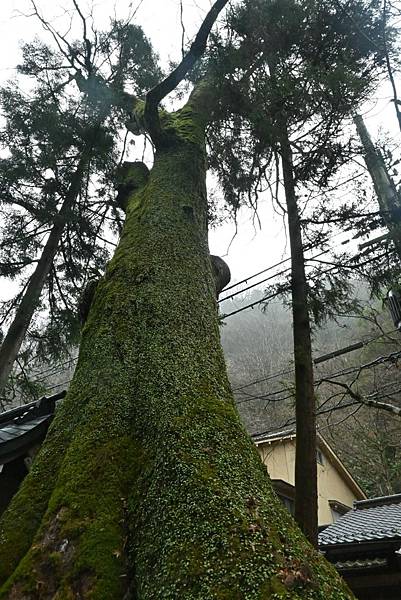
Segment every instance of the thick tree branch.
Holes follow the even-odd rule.
[[[158,111],[158,107],[160,103],[168,94],[172,92],[185,77],[205,51],[208,37],[213,26],[220,12],[227,4],[229,0],[216,0],[216,1],[206,16],[191,46],[189,51],[178,66],[161,82],[147,93],[144,114],[147,128],[156,146],[161,143],[161,129]]]
[[[131,94],[119,89],[118,90],[106,84],[101,77],[93,76],[87,79],[83,76],[82,71],[78,69],[73,77],[80,91],[92,97],[95,93],[99,97],[101,95],[104,101],[119,107],[127,111],[127,113],[131,114],[139,100],[138,98]]]

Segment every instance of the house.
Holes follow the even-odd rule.
[[[328,560],[333,563],[359,600],[399,600],[401,596],[401,494],[354,502],[354,508],[319,534],[319,548]]]
[[[319,528],[326,526],[334,522],[342,515],[352,509],[354,501],[366,500],[366,496],[344,465],[329,445],[319,433],[317,439],[318,489],[318,522]],[[252,436],[263,462],[266,466],[277,494],[290,511],[294,512],[295,482],[295,459],[296,437],[294,428],[269,434],[260,434]]]

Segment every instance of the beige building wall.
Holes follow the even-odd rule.
[[[258,445],[258,450],[263,462],[266,466],[271,479],[280,479],[292,485],[295,485],[295,438],[276,442],[265,443]]]
[[[319,447],[323,460],[323,464],[318,464],[318,525],[324,525],[333,523],[334,519],[329,501],[335,501],[352,508],[354,500],[360,500],[365,498],[363,493],[352,480],[341,463],[330,449],[320,443]],[[295,482],[295,437],[269,442],[263,442],[258,445],[258,450],[271,478],[282,480],[294,486]]]

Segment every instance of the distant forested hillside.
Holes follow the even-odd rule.
[[[323,362],[315,366],[315,375],[320,431],[333,446],[370,496],[401,492],[401,481],[399,475],[401,464],[400,438],[401,430],[401,417],[380,409],[358,403],[347,391],[346,386],[364,399],[401,406],[401,376],[398,355],[401,349],[401,334],[395,331],[387,310],[381,302],[370,300],[365,286],[358,283],[354,288],[363,308],[361,314],[342,316],[315,329],[313,337],[314,359],[361,341],[365,342],[364,347]],[[221,333],[229,374],[239,411],[246,426],[251,433],[274,431],[294,424],[291,312],[281,301],[274,301],[265,308],[258,306],[223,319]],[[263,298],[263,290],[255,290],[221,303],[220,309],[223,316]]]

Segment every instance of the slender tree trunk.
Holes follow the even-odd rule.
[[[393,100],[397,119],[400,131],[401,131],[401,122],[400,101],[398,97],[397,89],[394,77],[394,75],[389,52],[387,35],[388,15],[388,4],[387,0],[383,0],[383,10],[382,21],[383,39],[384,49],[387,72],[392,89],[393,93]]]
[[[5,387],[35,311],[38,305],[41,293],[52,266],[54,258],[57,252],[64,228],[69,219],[71,210],[76,200],[82,181],[83,172],[88,161],[88,157],[82,157],[72,177],[71,184],[61,208],[54,220],[53,226],[36,267],[30,279],[11,324],[0,348],[0,396],[4,393]]]
[[[401,261],[401,200],[394,183],[390,176],[380,153],[375,147],[361,115],[355,115],[354,120],[364,151],[364,158],[369,172],[373,182],[379,205],[384,221],[388,229],[400,261]]]
[[[170,138],[174,127],[176,137],[157,154],[147,185],[130,198],[122,238],[103,280],[99,283],[83,333],[78,363],[68,395],[56,415],[48,437],[30,473],[0,523],[0,598],[32,600],[82,598],[108,600],[146,600],[265,599],[292,595],[310,600],[345,600],[353,597],[341,579],[305,539],[273,492],[265,468],[238,417],[226,373],[220,342],[215,291],[207,242],[205,174],[204,123],[193,107],[186,106],[167,123]],[[49,458],[53,461],[51,483],[44,479]],[[30,525],[32,504],[40,516]]]
[[[295,373],[296,407],[296,449],[295,472],[295,517],[305,535],[313,545],[317,546],[318,524],[316,439],[316,406],[315,402],[310,320],[308,306],[308,296],[301,229],[293,171],[292,154],[285,119],[283,119],[280,128],[280,145],[285,193],[288,216],[288,222],[291,253],[291,283]]]

